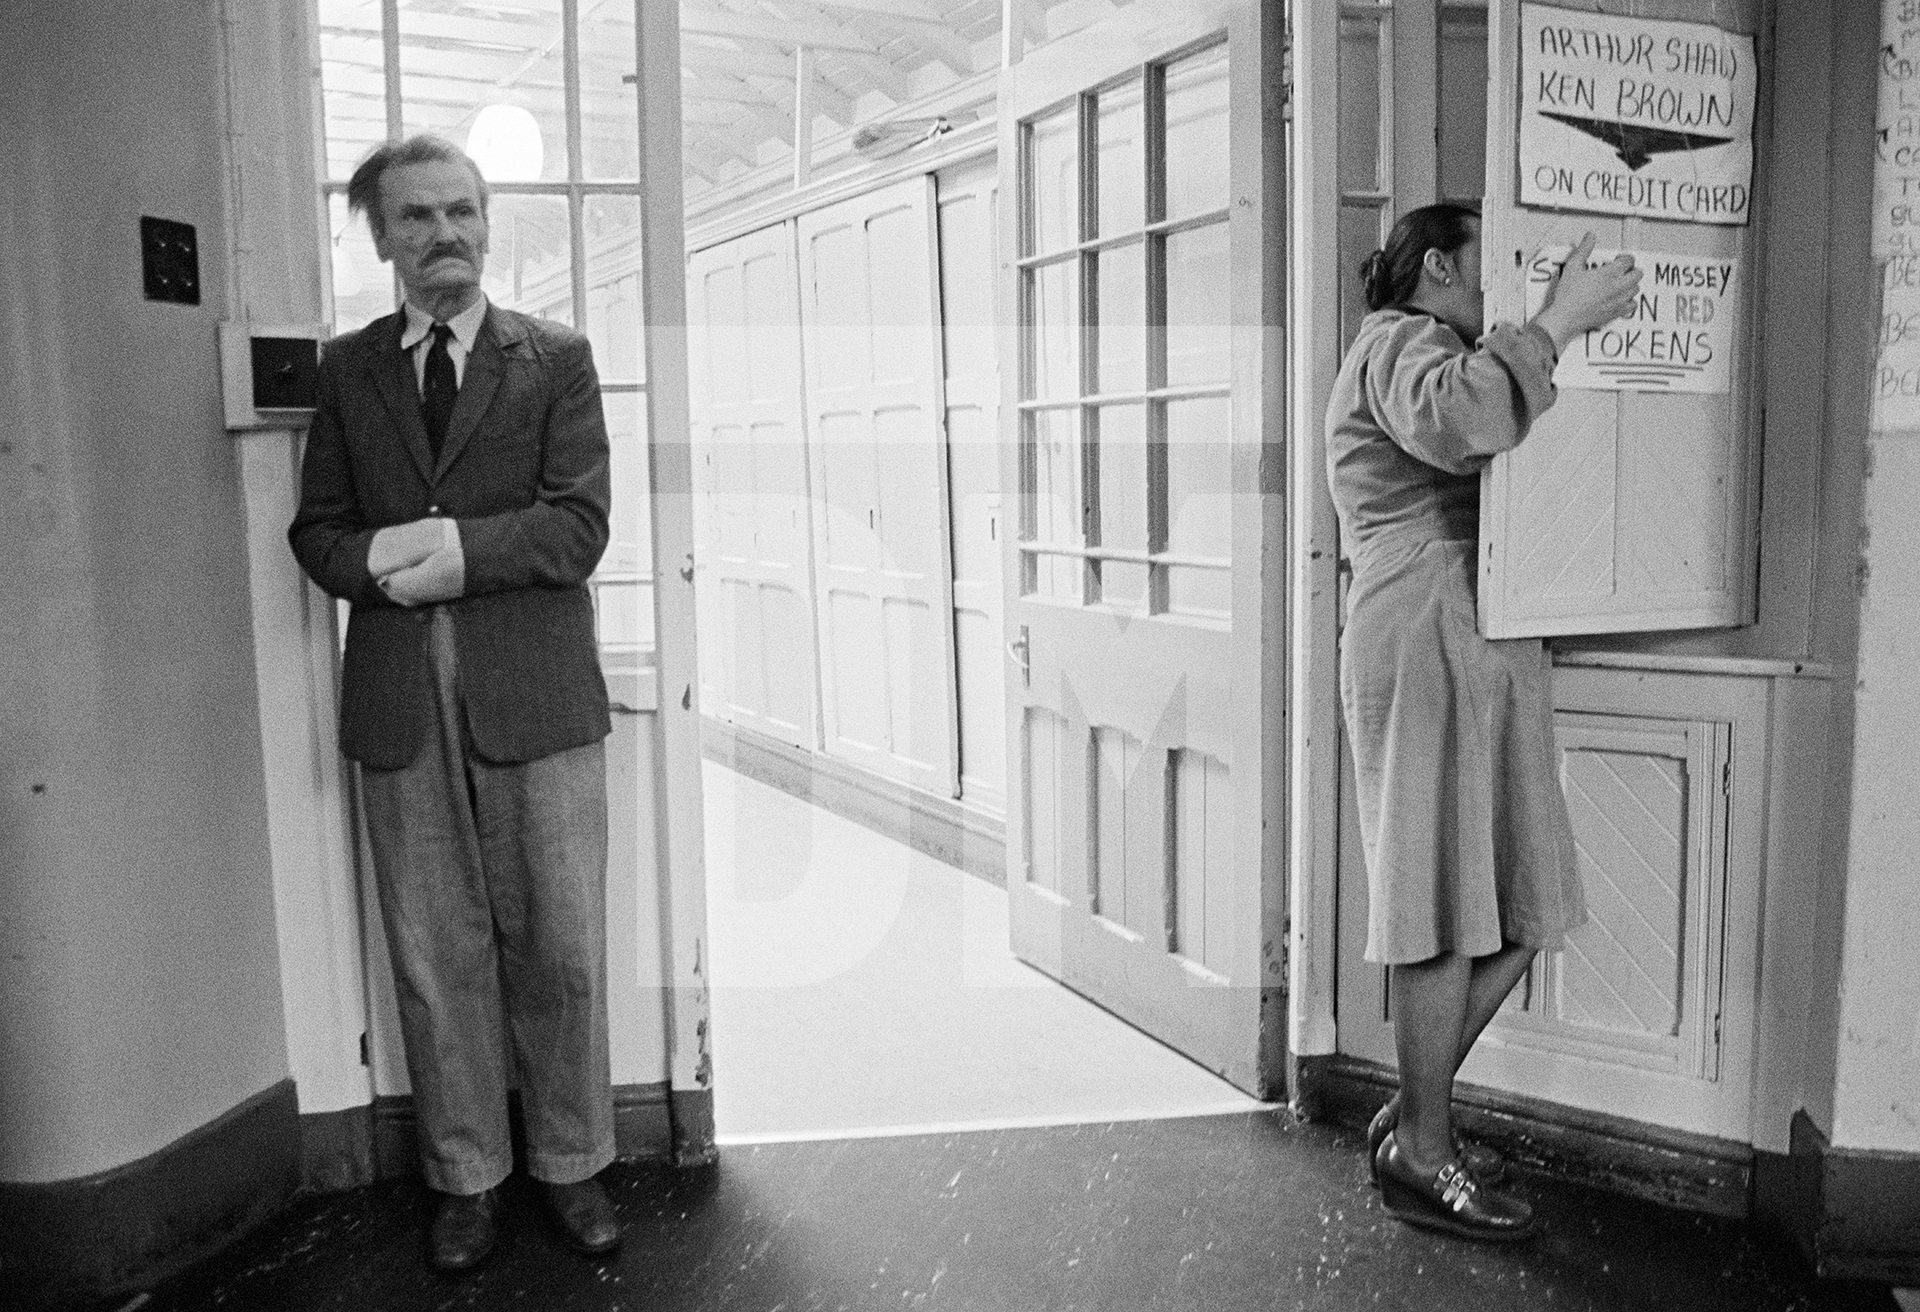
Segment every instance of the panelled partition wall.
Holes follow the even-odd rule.
[[[741,733],[847,766],[930,798],[955,799],[990,829],[1005,811],[1005,781],[995,284],[996,166],[992,150],[933,172],[915,172],[691,253],[688,280],[704,712]]]

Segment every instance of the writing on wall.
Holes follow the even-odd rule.
[[[1724,394],[1731,391],[1733,350],[1740,322],[1737,265],[1732,258],[1638,250],[1629,251],[1643,276],[1634,306],[1625,317],[1588,331],[1568,344],[1553,377],[1558,387],[1597,390]],[[1531,259],[1526,269],[1527,317],[1532,318],[1544,304],[1553,276],[1571,252],[1569,246],[1544,249]],[[1619,252],[1595,250],[1589,259],[1594,265],[1609,261]]]
[[[1920,428],[1920,0],[1883,0],[1878,79],[1873,249],[1881,271],[1881,315],[1873,379],[1872,426],[1877,430]]]
[[[1753,38],[1706,24],[1586,12],[1530,3],[1521,5],[1518,171],[1518,200],[1525,205],[1719,225],[1745,225],[1751,218],[1753,162],[1752,126],[1757,80]]]

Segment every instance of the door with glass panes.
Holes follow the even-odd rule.
[[[1282,614],[1282,499],[1263,483],[1264,433],[1282,428],[1282,99],[1268,93],[1281,75],[1281,8],[1251,0],[1197,0],[1179,5],[1135,5],[1078,34],[1025,53],[1004,75],[1000,101],[1005,305],[1017,308],[1017,332],[1005,335],[1004,485],[1017,491],[1017,528],[1006,544],[1010,794],[1008,879],[1013,945],[1021,957],[1248,1090],[1270,1096],[1280,1087],[1284,1006],[1268,1006],[1285,986],[1280,644],[1263,642]]]

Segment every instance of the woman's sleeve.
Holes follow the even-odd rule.
[[[1456,333],[1424,315],[1405,318],[1376,346],[1375,362],[1366,374],[1375,415],[1395,443],[1415,458],[1453,474],[1478,473],[1493,456],[1517,446],[1538,416],[1552,405],[1556,395],[1551,376],[1556,363],[1552,339],[1538,326],[1495,325],[1473,350],[1463,350]]]

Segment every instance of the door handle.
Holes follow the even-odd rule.
[[[1031,687],[1030,644],[1028,626],[1022,625],[1017,638],[1007,643],[1006,648],[1008,656],[1018,664],[1021,670],[1023,687]]]

